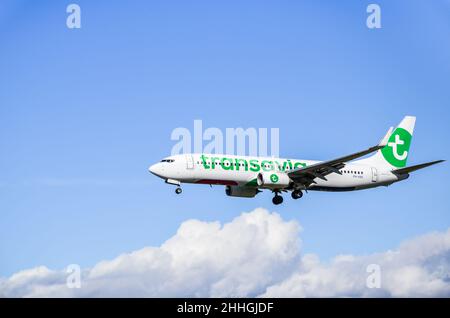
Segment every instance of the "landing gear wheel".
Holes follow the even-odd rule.
[[[283,197],[277,194],[273,197],[272,201],[274,205],[278,205],[282,203],[283,201]]]
[[[292,198],[296,200],[301,198],[303,195],[302,191],[298,190],[296,190],[291,193]]]
[[[179,186],[178,189],[177,187],[175,191],[176,193],[177,194],[181,194],[182,192],[182,190]]]

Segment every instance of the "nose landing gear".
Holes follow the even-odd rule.
[[[182,190],[180,186],[181,184],[181,182],[177,180],[171,179],[166,179],[165,181],[167,184],[176,185],[177,187],[175,191],[176,194],[181,194],[182,192]]]

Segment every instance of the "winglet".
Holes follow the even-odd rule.
[[[386,146],[391,135],[393,131],[393,127],[390,127],[386,134],[383,138],[379,143],[378,145],[381,149],[382,148]]]

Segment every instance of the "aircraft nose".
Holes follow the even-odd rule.
[[[151,171],[151,173],[157,176],[161,176],[161,167],[159,163],[158,163],[151,165],[148,169],[150,173]]]
[[[149,172],[154,173],[152,174],[156,174],[157,167],[156,169],[157,164],[154,164],[152,165],[148,168]]]

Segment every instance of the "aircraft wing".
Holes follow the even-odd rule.
[[[446,161],[444,160],[436,160],[438,161],[434,161],[426,163],[416,165],[403,168],[394,170],[391,172],[397,175],[406,174],[423,168],[439,163]]]
[[[306,186],[308,186],[313,183],[315,183],[314,179],[319,178],[326,181],[326,175],[334,172],[340,174],[342,173],[338,170],[344,167],[346,162],[359,158],[368,154],[376,151],[385,147],[393,130],[393,127],[391,127],[386,134],[379,144],[376,145],[365,150],[331,160],[321,162],[308,166],[296,169],[292,171],[288,172],[288,176],[296,183],[300,183]]]

